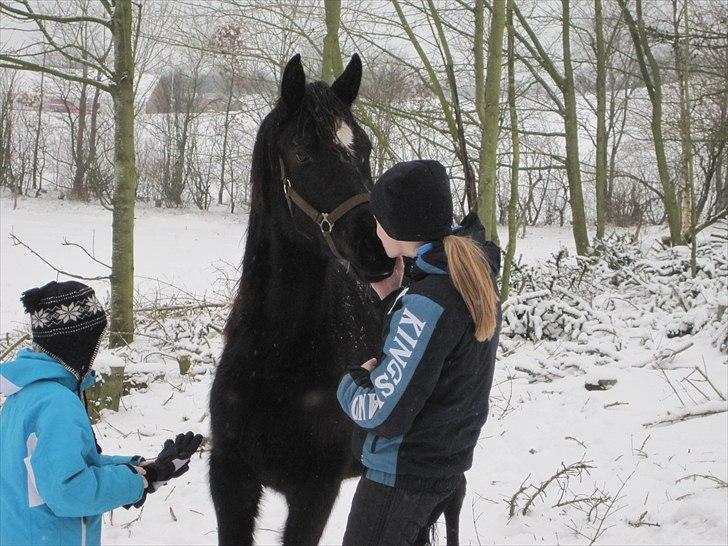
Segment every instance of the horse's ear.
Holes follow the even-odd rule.
[[[331,88],[335,95],[346,104],[350,106],[356,98],[359,90],[362,76],[362,63],[359,55],[355,53],[352,57],[343,73],[331,84]]]
[[[297,110],[303,98],[305,90],[305,75],[301,60],[300,54],[297,54],[290,59],[285,68],[282,79],[281,86],[281,100],[286,109],[287,113],[291,113]]]

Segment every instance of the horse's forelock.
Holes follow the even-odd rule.
[[[312,126],[320,142],[330,145],[343,144],[338,135],[343,123],[347,125],[350,129],[354,122],[351,110],[338,99],[328,86],[321,82],[316,82],[307,85],[305,96],[300,110],[299,127]],[[347,149],[352,150],[351,145]]]

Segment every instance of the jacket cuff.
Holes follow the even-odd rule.
[[[373,388],[370,376],[370,372],[364,368],[359,366],[349,368],[349,374],[357,385],[360,387]]]
[[[124,508],[128,510],[133,506],[139,509],[146,499],[146,491],[143,485],[144,477],[137,472],[130,462],[126,464],[122,465],[129,469],[130,472],[136,476],[138,476],[141,481],[140,485],[142,489],[137,500],[128,504],[123,505]],[[139,458],[143,460],[140,456]]]

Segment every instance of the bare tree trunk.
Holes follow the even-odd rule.
[[[688,0],[683,0],[683,16],[684,30],[682,52],[680,57],[682,66],[680,72],[680,96],[681,113],[680,118],[683,168],[685,175],[685,183],[684,200],[688,201],[687,206],[683,204],[683,210],[687,212],[687,219],[683,211],[683,238],[686,232],[685,226],[687,222],[689,232],[694,235],[690,238],[691,244],[691,272],[693,279],[697,274],[696,252],[697,248],[697,238],[695,230],[698,219],[695,206],[695,195],[693,171],[693,149],[691,133],[690,90],[689,86],[690,74],[690,46],[689,7]]]
[[[566,168],[569,188],[567,192],[572,216],[572,230],[578,255],[584,255],[589,251],[589,245],[582,189],[578,136],[578,124],[570,42],[570,8],[568,0],[562,0],[562,40],[564,73],[561,74],[544,48],[540,40],[516,5],[513,6],[514,13],[530,38],[531,44],[517,34],[519,39],[549,75],[558,88],[563,98],[563,104],[555,92],[543,79],[538,79],[544,89],[555,104],[564,121],[566,156]],[[560,219],[563,225],[564,211],[559,210]]]
[[[325,10],[326,34],[323,45],[323,53],[321,73],[321,79],[330,85],[335,79],[339,75],[343,72],[343,67],[338,35],[340,23],[341,4],[341,0],[327,0],[324,2]]]
[[[180,206],[183,204],[183,194],[186,180],[185,171],[187,160],[187,153],[189,133],[189,126],[191,118],[191,100],[187,102],[187,107],[182,121],[181,132],[176,134],[176,151],[175,160],[172,167],[171,178],[171,186],[173,191],[170,197],[173,205]]]
[[[222,206],[223,200],[223,195],[225,188],[225,178],[227,154],[228,140],[230,121],[230,112],[232,101],[236,73],[234,65],[235,65],[234,59],[231,64],[231,70],[229,75],[230,79],[230,83],[228,91],[224,123],[224,128],[222,149],[221,170],[218,198],[218,204]]]
[[[14,87],[14,77],[4,94],[0,98],[0,113],[3,115],[0,118],[0,186],[8,186],[12,188],[12,155],[13,113]]]
[[[513,259],[515,255],[519,220],[517,216],[519,195],[518,188],[518,183],[520,163],[520,150],[518,130],[518,120],[516,106],[514,56],[514,35],[512,5],[513,0],[508,0],[507,29],[508,103],[512,156],[510,180],[510,198],[508,206],[508,243],[501,283],[501,301],[505,301],[509,298],[510,280]]]
[[[696,276],[696,237],[691,237],[697,223],[693,174],[693,146],[691,132],[690,98],[689,79],[689,59],[690,53],[688,15],[688,0],[683,0],[682,15],[685,29],[682,34],[679,27],[680,19],[678,13],[677,0],[673,0],[674,43],[673,44],[678,82],[680,113],[679,125],[681,148],[680,184],[681,224],[683,241],[691,241],[691,268],[692,276]]]
[[[235,212],[235,196],[234,194],[235,186],[234,182],[235,178],[235,174],[233,169],[234,165],[233,163],[233,159],[231,156],[230,161],[230,166],[229,170],[230,180],[229,188],[230,206],[230,212],[231,214]],[[247,192],[244,191],[244,199],[248,198],[247,197]],[[247,184],[243,187],[247,188]]]
[[[728,208],[728,161],[726,161],[725,143],[718,154],[716,154],[714,174],[715,180],[716,196],[715,200],[714,213],[717,213]],[[723,99],[720,104],[720,113],[721,119],[725,119],[727,114],[728,106],[728,94],[723,96]]]
[[[100,174],[97,163],[97,159],[98,117],[100,104],[99,100],[101,89],[95,88],[92,100],[91,109],[91,115],[88,142],[88,152],[85,165],[87,181],[87,192],[89,183],[94,176],[98,177]],[[95,188],[99,195],[103,195],[103,191],[100,180],[94,179],[91,187]]]
[[[663,192],[664,205],[669,227],[671,243],[675,245],[682,244],[680,213],[673,183],[670,178],[662,130],[662,84],[659,66],[652,53],[646,34],[642,17],[642,0],[636,0],[636,22],[627,5],[627,0],[618,0],[632,39],[641,73],[649,94],[652,108],[651,128],[659,176]]]
[[[589,246],[582,189],[578,135],[578,122],[571,56],[570,39],[570,13],[569,0],[562,0],[563,30],[562,34],[564,61],[564,75],[563,88],[565,112],[566,152],[566,163],[569,186],[569,202],[571,206],[572,218],[572,229],[578,254],[583,255],[588,252]]]
[[[75,167],[74,178],[71,193],[73,199],[87,200],[87,194],[85,186],[85,180],[86,162],[84,156],[84,142],[86,131],[87,86],[85,83],[82,83],[78,107],[78,122],[75,146]],[[84,67],[83,76],[87,78],[88,72],[87,67]]]
[[[503,35],[505,23],[506,0],[492,2],[491,20],[488,50],[487,72],[484,84],[478,85],[478,79],[482,83],[483,55],[483,0],[476,0],[475,54],[476,64],[476,107],[481,127],[478,186],[479,192],[479,213],[485,228],[486,238],[497,242],[496,215],[497,142],[499,130],[500,106],[500,88]]]
[[[601,0],[594,0],[595,10],[595,34],[596,56],[596,98],[597,102],[596,111],[597,120],[596,141],[596,168],[595,179],[596,201],[596,239],[603,239],[605,230],[606,195],[607,157],[606,103],[606,55],[604,43],[603,28],[602,5]]]
[[[137,178],[135,159],[134,120],[134,65],[132,47],[132,0],[116,0],[112,17],[112,32],[114,44],[114,66],[115,86],[112,92],[114,107],[115,126],[114,173],[115,183],[113,201],[112,243],[111,308],[110,329],[110,348],[119,347],[133,341],[134,329],[133,304],[134,270],[134,214]]]
[[[37,113],[37,120],[33,154],[33,172],[32,189],[40,189],[42,186],[42,180],[38,182],[38,152],[40,145],[40,136],[42,127],[44,95],[44,87],[45,73],[41,71],[40,82],[39,101]],[[45,53],[43,56],[43,64],[45,64],[46,58]]]
[[[70,19],[50,14],[35,13],[27,4],[25,10],[10,6],[0,1],[0,15],[34,22],[47,38],[43,22],[52,21],[62,24],[73,22],[91,23],[110,31],[114,52],[113,70],[101,59],[89,54],[82,44],[76,43],[71,47],[57,43],[48,37],[48,46],[61,57],[81,66],[92,67],[113,81],[111,85],[71,71],[64,72],[56,67],[41,65],[21,56],[0,52],[0,63],[21,70],[46,73],[64,80],[93,86],[110,94],[114,104],[114,185],[112,231],[111,313],[110,322],[110,347],[117,347],[132,341],[134,328],[133,313],[133,280],[134,267],[133,248],[134,212],[137,176],[135,162],[134,117],[134,65],[132,29],[132,0],[116,0],[112,2],[101,2],[110,19],[104,19],[84,14]],[[76,55],[75,51],[81,51],[81,56]],[[139,10],[142,5],[135,3]]]
[[[618,98],[613,90],[610,94],[609,107],[609,126],[612,137],[609,152],[608,170],[606,182],[605,221],[613,220],[618,215],[618,211],[613,209],[614,189],[614,183],[616,176],[616,166],[617,154],[624,136],[627,122],[627,114],[630,97],[632,92],[629,85],[625,85],[623,90],[624,94],[622,105],[620,108],[622,111],[621,120],[619,120],[619,127],[617,127],[617,122],[619,115],[616,106]],[[609,137],[607,134],[607,140],[609,143]]]

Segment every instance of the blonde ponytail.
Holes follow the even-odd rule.
[[[493,281],[490,267],[480,247],[472,240],[466,237],[450,235],[443,239],[444,248],[447,258],[450,277],[456,289],[463,298],[475,324],[475,338],[481,342],[492,337],[496,328],[498,298]]]

